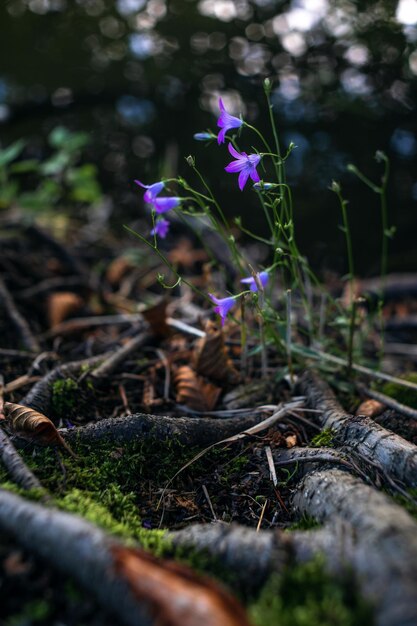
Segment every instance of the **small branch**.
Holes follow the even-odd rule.
[[[401,414],[412,419],[417,420],[417,410],[413,408],[403,404],[384,394],[375,391],[365,386],[366,385],[357,384],[358,390],[365,395],[378,401]]]
[[[96,379],[107,377],[132,353],[144,345],[149,338],[149,333],[144,332],[131,339],[115,351],[110,354],[104,361],[104,362],[91,372],[91,376]]]
[[[8,316],[18,332],[24,346],[28,350],[32,352],[39,353],[41,350],[39,343],[32,333],[28,324],[21,314],[18,310],[10,293],[3,280],[0,277],[0,301],[2,301]]]
[[[0,456],[12,479],[16,484],[27,490],[34,489],[44,490],[44,489],[40,482],[26,465],[2,428],[0,428]]]

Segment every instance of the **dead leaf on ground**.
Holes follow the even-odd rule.
[[[8,427],[17,435],[41,445],[57,445],[63,447],[75,458],[77,457],[62,437],[51,420],[43,414],[25,406],[8,402],[4,402],[4,411]]]
[[[114,546],[111,550],[114,558],[117,572],[127,581],[133,593],[141,602],[148,606],[156,624],[163,626],[251,626],[244,610],[233,597],[217,584],[208,578],[196,574],[189,568],[172,562],[159,560],[142,550],[125,548],[121,546]]]
[[[197,376],[196,372],[188,366],[185,365],[178,368],[175,374],[175,383],[177,390],[176,402],[185,405],[191,409],[198,411],[209,411],[213,410],[218,400],[221,390],[220,388],[209,382],[204,381],[201,377]]]
[[[213,322],[208,321],[205,326],[206,337],[197,341],[194,351],[193,360],[193,364],[197,372],[202,375],[224,383],[236,383],[239,379],[239,374],[235,368],[228,354],[225,344],[223,330],[218,328]]]
[[[163,298],[154,305],[142,311],[142,314],[149,325],[152,333],[155,337],[161,337],[159,338],[168,337],[171,333],[171,329],[166,322],[167,316],[167,310],[168,302],[167,298]]]
[[[376,400],[372,399],[367,399],[360,404],[356,412],[356,415],[361,415],[373,418],[379,415],[386,410],[387,407],[382,403]]]
[[[295,434],[290,434],[292,435],[287,435],[285,438],[287,448],[291,448],[296,446],[297,444],[297,438]]]

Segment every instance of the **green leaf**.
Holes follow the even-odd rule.
[[[15,159],[22,151],[25,145],[25,140],[20,139],[6,148],[0,151],[0,167],[3,167]]]

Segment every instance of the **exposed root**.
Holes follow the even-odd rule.
[[[16,307],[12,296],[3,280],[0,277],[0,302],[2,302],[7,313],[10,319],[18,333],[24,347],[31,352],[39,353],[41,350],[39,343],[33,334],[27,322]]]
[[[374,464],[378,463],[387,475],[398,480],[411,487],[417,487],[417,447],[399,436],[377,424],[370,418],[362,416],[352,416],[346,413],[338,402],[330,387],[313,372],[306,372],[300,380],[300,389],[305,396],[309,406],[321,411],[314,416],[322,427],[332,429],[340,442]]]
[[[89,443],[106,439],[119,443],[132,441],[134,439],[146,437],[162,440],[176,438],[182,443],[188,445],[208,445],[246,430],[258,424],[262,419],[261,415],[216,420],[209,418],[170,417],[151,415],[140,413],[125,417],[103,419],[96,423],[91,423],[75,429],[61,429],[60,432],[66,441],[72,444],[76,442]]]
[[[392,502],[388,497],[354,477],[340,470],[334,469],[311,472],[304,477],[294,497],[294,504],[300,512],[310,515],[322,522],[341,518],[352,526],[355,532],[355,542],[352,547],[352,553],[346,555],[358,576],[365,596],[371,599],[376,609],[377,622],[379,626],[414,626],[417,622],[417,600],[415,592],[415,582],[417,578],[417,524],[405,510]]]
[[[0,456],[11,477],[14,482],[25,489],[38,489],[43,490],[41,483],[26,465],[17,451],[4,431],[0,427]]]

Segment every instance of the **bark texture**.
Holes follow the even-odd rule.
[[[176,438],[182,443],[190,445],[208,445],[248,429],[262,421],[262,416],[256,414],[243,418],[232,418],[217,420],[210,418],[196,418],[180,417],[176,418],[138,413],[127,417],[109,418],[74,429],[60,429],[60,433],[68,443],[72,444],[76,442],[87,443],[92,443],[96,441],[107,439],[116,443],[127,442],[145,437],[149,437],[159,439]]]
[[[362,416],[352,416],[346,413],[337,400],[329,386],[314,373],[306,372],[300,380],[300,390],[306,398],[307,404],[313,408],[318,409],[322,412],[315,414],[315,418],[322,427],[334,430],[339,442],[347,446],[373,463],[378,463],[389,476],[398,480],[410,487],[417,487],[417,447],[399,436],[377,424],[370,418]]]
[[[405,510],[391,501],[388,497],[345,472],[335,469],[311,472],[303,478],[293,500],[297,509],[323,522],[340,517],[354,528],[355,536],[355,543],[351,554],[347,555],[360,580],[361,586],[366,596],[372,600],[375,605],[378,626],[415,626],[417,622],[417,597],[416,592],[417,570],[417,524]]]

